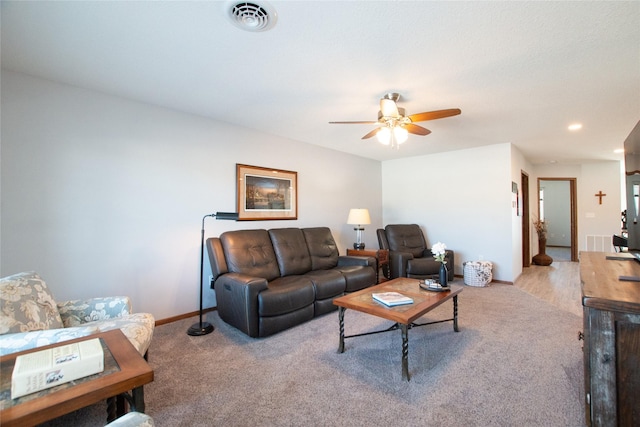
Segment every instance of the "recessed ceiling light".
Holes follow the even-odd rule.
[[[551,164],[555,164],[559,161],[555,160],[550,160],[549,163]]]
[[[571,131],[576,131],[581,129],[582,128],[582,124],[580,123],[575,123],[570,125],[569,124],[568,129]]]
[[[624,153],[624,149],[622,148],[617,148],[619,149],[615,149],[614,152],[615,153],[617,154]]]

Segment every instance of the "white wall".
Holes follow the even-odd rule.
[[[120,294],[132,296],[135,310],[151,312],[159,319],[197,310],[198,298],[201,217],[216,211],[236,211],[235,163],[239,163],[298,171],[299,220],[246,222],[206,220],[206,236],[216,236],[229,229],[330,226],[342,254],[356,238],[353,229],[346,223],[349,207],[367,207],[373,223],[365,230],[364,239],[369,247],[377,246],[374,230],[382,225],[381,166],[379,162],[273,136],[207,119],[4,71],[2,72],[1,243],[0,275],[4,276],[26,270],[37,270],[49,284],[58,300]],[[214,292],[205,287],[205,307],[215,305]],[[205,278],[211,271],[205,258]]]
[[[514,252],[521,249],[521,240],[514,241],[512,224],[515,216],[511,208],[511,181],[519,182],[519,168],[518,178],[512,179],[511,163],[512,147],[508,144],[499,144],[484,147],[382,162],[383,220],[384,224],[397,223],[416,223],[424,229],[429,247],[440,240],[456,252],[455,273],[462,274],[462,262],[483,259],[494,263],[493,273],[496,280],[513,281],[522,270],[514,271]]]
[[[620,216],[621,211],[620,162],[616,161],[597,162],[571,165],[558,164],[550,165],[535,165],[534,175],[530,181],[532,195],[537,195],[537,178],[576,178],[577,196],[577,219],[578,251],[586,250],[586,236],[609,236],[608,243],[611,241],[610,237],[614,234],[620,234],[621,225]],[[530,206],[531,212],[537,214],[537,199],[532,196]],[[606,194],[600,206],[596,195],[599,191]],[[537,253],[537,242],[532,237],[532,254]]]
[[[578,250],[586,250],[586,235],[609,236],[620,231],[620,163],[615,161],[594,162],[574,165],[532,165],[515,146],[508,144],[498,144],[478,148],[384,162],[382,167],[383,195],[383,223],[417,223],[424,229],[429,245],[441,240],[456,252],[455,274],[462,274],[462,262],[480,259],[493,261],[495,280],[514,282],[522,272],[522,214],[511,207],[511,182],[518,183],[519,196],[522,201],[521,172],[529,175],[529,208],[531,216],[537,215],[537,177],[577,178],[578,220]],[[531,231],[531,255],[537,254],[537,240],[534,227]],[[600,190],[607,195],[600,206],[595,195]]]
[[[522,231],[523,225],[523,210],[524,212],[523,200],[522,175],[525,174],[529,180],[529,198],[531,199],[534,193],[531,192],[531,174],[532,166],[517,147],[510,145],[511,153],[511,181],[517,183],[518,189],[518,205],[515,211],[512,206],[511,221],[511,232],[512,246],[511,253],[512,279],[509,281],[515,281],[522,272],[523,268],[523,235]]]

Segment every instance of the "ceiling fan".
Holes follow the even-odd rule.
[[[378,140],[383,144],[398,148],[400,144],[406,141],[409,133],[424,136],[429,135],[431,131],[421,126],[415,124],[415,122],[419,122],[444,118],[461,114],[461,110],[457,108],[418,113],[407,116],[405,114],[405,109],[397,106],[397,102],[400,98],[399,93],[386,93],[380,101],[380,108],[377,121],[338,121],[328,122],[331,124],[376,124],[378,127],[362,137],[362,139],[367,139],[376,135]]]

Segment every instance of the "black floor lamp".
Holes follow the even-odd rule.
[[[218,213],[205,215],[202,219],[201,240],[200,274],[200,295],[199,318],[199,322],[194,324],[188,329],[187,334],[191,336],[201,336],[213,332],[214,326],[207,322],[203,322],[203,288],[204,286],[202,276],[203,278],[204,252],[204,225],[206,217],[214,217],[219,220],[238,220],[238,213],[222,212],[216,212]]]

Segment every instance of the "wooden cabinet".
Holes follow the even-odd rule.
[[[376,275],[377,283],[379,283],[388,279],[385,273],[389,271],[389,251],[385,249],[375,250],[363,250],[347,249],[347,256],[364,256],[373,257],[376,259],[377,263]],[[383,274],[379,274],[381,269],[382,269]]]
[[[640,263],[634,260],[608,259],[605,253],[593,252],[581,252],[580,257],[580,273],[582,285],[582,301],[584,313],[584,359],[586,418],[587,425],[596,427],[605,426],[640,426],[640,329],[640,282],[624,281],[619,279],[620,276],[640,276]]]

